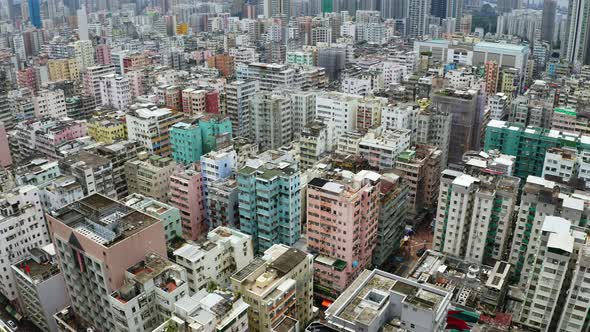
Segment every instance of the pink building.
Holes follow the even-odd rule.
[[[203,191],[203,182],[199,163],[186,166],[178,165],[176,170],[170,178],[170,197],[169,204],[176,207],[180,210],[184,239],[196,240],[207,234],[208,229],[205,217],[205,205]]]
[[[38,73],[36,68],[32,67],[29,67],[22,70],[17,71],[17,84],[19,88],[29,88],[34,94],[38,90],[39,84]]]
[[[85,121],[73,120],[63,120],[59,121],[53,120],[40,120],[42,121],[19,123],[16,128],[19,133],[19,146],[23,149],[27,150],[32,149],[54,159],[59,157],[56,149],[58,145],[64,142],[73,140],[82,137],[87,136],[87,127]]]
[[[206,93],[205,100],[206,113],[217,114],[219,114],[219,92],[215,90],[211,90]]]
[[[209,57],[214,56],[214,52],[210,50],[198,50],[200,51],[196,51],[192,52],[192,59],[199,63],[206,61]]]
[[[10,151],[8,139],[8,137],[3,123],[0,122],[0,166],[4,167],[8,167],[12,165],[12,157]]]
[[[112,64],[111,50],[109,46],[106,44],[98,44],[96,47],[96,53],[97,63],[103,65],[108,64]]]
[[[167,255],[164,226],[161,221],[109,198],[95,193],[69,205],[54,215],[47,214],[47,220],[62,272],[64,271],[66,285],[74,310],[85,322],[101,331],[115,331],[115,319],[110,305],[106,304],[108,296],[125,284],[126,270],[132,266],[144,260],[146,255],[152,253],[163,257]]]
[[[334,299],[351,284],[354,279],[371,263],[373,252],[377,242],[376,238],[379,216],[380,175],[371,171],[362,171],[351,177],[345,177],[341,174],[334,179],[316,178],[309,182],[307,188],[307,223],[308,247],[311,252],[319,254],[314,261],[314,280],[323,297]]]

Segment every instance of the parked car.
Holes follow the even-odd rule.
[[[14,331],[18,329],[18,327],[12,320],[8,320],[10,321],[7,321],[7,325]]]
[[[417,254],[418,257],[420,257],[425,253],[426,249],[427,248],[422,248],[418,250],[416,254]]]

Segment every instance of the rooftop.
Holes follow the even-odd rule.
[[[43,250],[38,248],[33,248],[30,252],[30,257],[13,265],[13,268],[18,269],[21,273],[26,275],[34,283],[42,282],[60,273],[59,267],[49,254]]]
[[[526,45],[519,45],[504,43],[484,42],[480,42],[474,45],[474,51],[492,51],[490,50],[518,53],[524,53],[530,48]]]
[[[98,155],[84,151],[80,151],[80,152],[66,156],[61,162],[71,167],[83,169],[89,169],[106,165],[110,164],[110,161],[107,159]]]
[[[69,327],[72,331],[81,332],[86,332],[94,327],[93,326],[76,313],[72,307],[69,306],[53,315],[58,320],[62,322]]]
[[[159,221],[155,218],[134,209],[128,207],[114,200],[99,194],[93,194],[69,205],[55,212],[53,217],[84,236],[106,247],[108,247],[133,235],[138,233]]]
[[[390,321],[397,317],[382,317],[386,315],[391,316],[394,314],[384,309],[389,302],[396,301],[425,310],[429,310],[437,314],[447,309],[446,305],[442,305],[445,301],[449,301],[451,294],[437,288],[378,270],[368,271],[366,270],[354,281],[326,311],[328,317],[332,316],[350,322],[356,322],[369,326],[379,316],[381,320]]]
[[[495,308],[490,307],[482,298],[487,295],[487,289],[499,290],[507,287],[507,281],[510,271],[511,265],[502,261],[493,261],[493,266],[472,264],[459,258],[454,257],[433,251],[427,250],[415,266],[410,272],[408,278],[424,284],[428,284],[447,291],[452,294],[452,303],[468,308],[472,308],[478,310],[486,310],[491,312],[495,312]]]

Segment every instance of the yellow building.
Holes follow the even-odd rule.
[[[89,136],[93,138],[96,142],[112,143],[118,140],[127,140],[127,128],[125,120],[125,116],[118,113],[103,115],[94,117],[89,120],[87,126]]]
[[[188,23],[182,23],[178,25],[177,26],[177,35],[188,35],[188,27],[189,29]]]
[[[73,59],[54,59],[48,60],[49,77],[51,81],[67,80],[71,80],[75,81],[80,79],[80,75],[78,61],[72,58]]]
[[[502,71],[502,78],[501,83],[500,92],[504,93],[511,101],[515,97],[515,93],[518,89],[518,84],[519,74],[517,69],[511,68],[507,68]]]

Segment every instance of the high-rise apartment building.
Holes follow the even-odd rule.
[[[412,132],[411,145],[419,144],[423,144],[435,146],[442,152],[441,161],[444,168],[447,164],[450,136],[451,132],[452,114],[440,111],[431,107],[422,108],[414,104],[403,104],[393,105],[394,104],[383,107],[381,120],[383,126],[387,129],[408,129]]]
[[[249,305],[248,316],[249,330],[257,332],[279,330],[284,330],[278,327],[284,324],[288,326],[307,326],[313,315],[313,302],[312,298],[313,288],[313,256],[300,250],[283,245],[275,244],[264,252],[263,256],[255,259],[231,277],[232,289],[241,294],[245,302]]]
[[[170,140],[172,152],[172,157],[177,163],[188,164],[193,163],[200,160],[200,158],[203,153],[201,128],[199,127],[198,123],[191,123],[179,122],[170,127]]]
[[[66,106],[65,101],[64,91],[60,89],[54,90],[44,90],[37,92],[37,95],[33,97],[33,101],[35,113],[35,116],[38,118],[49,117],[57,119],[63,119],[67,114]]]
[[[541,40],[552,43],[554,39],[554,27],[556,24],[556,17],[557,1],[553,0],[544,0],[543,5],[542,21],[541,32]]]
[[[115,74],[115,69],[114,65],[110,64],[108,65],[93,66],[87,68],[83,75],[83,87],[85,93],[92,96],[96,99],[96,103],[100,105],[101,101],[100,76],[109,75]]]
[[[565,59],[572,64],[590,64],[590,1],[586,0],[569,0],[568,11],[566,37],[564,48]]]
[[[580,264],[587,265],[589,244],[583,228],[577,228],[569,221],[563,218],[547,215],[540,226],[538,247],[534,251],[534,261],[528,282],[524,288],[524,301],[517,319],[523,324],[537,329],[544,332],[553,331],[582,331],[587,330],[589,324],[578,316],[588,310],[588,304],[582,301],[578,307],[573,307],[578,298],[583,296],[584,290],[578,287],[583,286],[584,277],[590,275],[582,270]],[[577,272],[577,278],[572,282],[571,278],[574,271]],[[570,307],[564,307],[567,303]]]
[[[370,166],[381,170],[393,168],[398,157],[401,153],[410,147],[411,131],[407,129],[396,129],[392,130],[383,130],[380,132],[368,132],[359,142],[358,148],[360,156],[367,160]]]
[[[158,326],[168,320],[176,302],[189,296],[189,291],[186,270],[180,266],[157,254],[148,253],[145,257],[126,269],[124,284],[113,292],[108,298],[115,325],[114,331],[151,331]]]
[[[90,40],[78,40],[73,43],[75,56],[78,63],[81,71],[85,70],[86,68],[91,67],[95,65],[94,58],[94,53],[95,53],[92,41]]]
[[[433,249],[451,255],[463,258],[467,261],[480,264],[491,259],[501,260],[510,242],[509,236],[512,215],[515,208],[520,180],[518,178],[483,172],[473,172],[472,175],[446,169],[442,174],[440,186],[438,206],[435,223]]]
[[[571,283],[565,295],[565,303],[561,306],[562,310],[561,317],[557,326],[557,331],[583,331],[590,328],[590,324],[584,316],[584,311],[587,315],[590,309],[590,305],[582,293],[590,286],[589,276],[590,274],[590,243],[586,235],[586,244],[581,247],[575,264],[570,261],[570,266],[572,271],[571,276]]]
[[[446,18],[454,18],[456,24],[454,28],[456,28],[451,32],[461,32],[460,28],[461,22],[463,18],[463,6],[464,8],[463,0],[450,0],[447,4],[447,11]],[[469,28],[469,32],[471,32],[470,30]]]
[[[206,197],[209,193],[207,188],[208,184],[214,181],[230,177],[236,169],[237,161],[237,156],[236,151],[231,147],[230,147],[216,151],[212,151],[202,156],[200,165],[203,179],[203,191]]]
[[[374,129],[381,125],[382,109],[387,105],[387,99],[382,97],[367,96],[359,101],[357,112],[357,131],[362,133],[366,133],[370,129]]]
[[[479,92],[475,90],[443,90],[434,94],[432,99],[433,107],[441,112],[450,114],[452,115],[451,132],[449,144],[448,163],[453,164],[461,163],[463,154],[470,150],[475,150],[479,149],[479,120],[483,110],[481,105]]]
[[[84,198],[51,215],[47,215],[49,227],[51,232],[72,305],[71,310],[72,317],[82,321],[85,325],[106,331],[114,331],[118,322],[114,315],[121,315],[112,308],[111,295],[125,285],[127,272],[130,267],[144,260],[146,255],[152,253],[165,258],[167,253],[162,222],[157,219],[98,194],[94,194]]]
[[[126,197],[119,199],[122,204],[142,212],[156,218],[161,221],[164,227],[166,241],[170,245],[175,241],[182,236],[182,231],[180,214],[180,210],[177,208],[157,200],[137,193],[134,193]]]
[[[21,161],[35,156],[42,155],[54,159],[61,157],[58,148],[60,144],[85,136],[87,133],[86,122],[77,120],[66,120],[44,119],[39,121],[32,120],[20,123],[15,127],[16,137],[16,141],[15,145],[18,146],[18,152],[15,156],[16,161]]]
[[[250,100],[251,126],[252,133],[250,135],[255,141],[261,151],[272,149],[277,149],[284,145],[289,144],[292,140],[292,112],[291,99],[284,96],[272,93],[261,93],[256,95]]]
[[[586,197],[574,194],[560,193],[556,183],[536,176],[529,176],[522,190],[519,208],[517,212],[516,221],[509,259],[514,268],[513,279],[521,287],[525,287],[532,277],[536,262],[537,251],[540,246],[540,230],[547,215],[567,219],[573,226],[588,227],[587,217],[590,213],[590,208]]]
[[[503,93],[497,93],[488,97],[487,104],[487,112],[489,112],[489,119],[496,120],[503,120],[507,119],[508,115],[509,98]]]
[[[227,114],[231,119],[234,136],[239,137],[249,137],[251,125],[250,100],[259,90],[259,83],[255,80],[248,81],[240,80],[236,80],[227,84],[226,89],[226,100]]]
[[[259,81],[260,90],[267,91],[271,91],[277,88],[282,88],[292,86],[295,84],[296,78],[296,70],[285,64],[267,63],[255,62],[254,63],[250,63],[244,68],[238,66],[237,75],[238,80],[244,80],[248,81],[255,80]]]
[[[136,159],[125,162],[125,175],[127,180],[129,193],[138,193],[155,199],[164,202],[168,202],[170,195],[170,177],[173,173],[176,167],[176,162],[170,158],[166,157],[161,157],[157,155],[150,155],[145,152],[141,152]]]
[[[312,91],[289,91],[286,94],[291,100],[292,117],[291,117],[293,137],[298,138],[306,125],[310,123],[315,118],[316,106],[316,92]]]
[[[206,233],[207,229],[207,224],[205,218],[205,203],[203,189],[203,178],[201,173],[200,164],[197,163],[186,166],[178,165],[170,177],[170,196],[169,201],[170,205],[177,207],[181,212],[182,234],[183,238],[190,240],[196,240]]]
[[[210,226],[213,227],[224,226],[239,229],[238,186],[236,178],[224,178],[211,182],[209,182],[207,188],[208,193],[206,202]]]
[[[129,193],[127,184],[127,180],[125,172],[125,162],[136,159],[139,153],[143,151],[144,149],[138,142],[122,140],[112,144],[108,144],[97,147],[95,153],[100,156],[110,161],[112,168],[113,183],[117,198],[122,198],[127,197]]]
[[[28,0],[28,14],[30,22],[35,28],[40,29],[42,28],[41,11],[41,1],[39,0]]]
[[[69,118],[80,120],[87,119],[91,117],[94,113],[96,108],[96,101],[94,97],[86,95],[73,96],[75,97],[66,98],[66,111]]]
[[[408,15],[406,19],[407,21],[407,36],[417,38],[424,36],[423,35],[427,34],[428,20],[429,15],[431,10],[430,1],[428,0],[408,0]]]
[[[351,178],[330,179],[316,178],[307,183],[307,243],[310,251],[318,254],[314,261],[314,279],[315,289],[323,296],[334,299],[339,294],[345,290],[364,269],[372,263],[374,250],[377,243],[377,233],[379,221],[381,188],[380,175],[374,172],[362,170]]]
[[[403,238],[405,234],[406,216],[408,209],[408,204],[407,204],[409,192],[408,181],[399,176],[392,173],[386,173],[380,177],[380,195],[379,218],[377,233],[377,242],[373,254],[372,265],[379,266],[387,261],[388,257],[398,250]]]
[[[36,248],[45,246],[50,243],[50,238],[46,226],[39,191],[37,187],[30,185],[25,185],[14,189],[0,195],[0,223],[4,231],[0,235],[0,243],[1,247],[0,256],[0,276],[2,280],[0,284],[0,293],[13,304],[16,305],[18,301],[18,297],[17,282],[11,269],[11,265],[28,258],[29,252]]]
[[[517,70],[517,76],[515,80],[515,84],[516,90],[520,92],[524,86],[526,79],[526,75],[528,67],[528,61],[530,50],[529,46],[489,42],[479,42],[473,46],[473,52],[472,65],[477,66],[482,66],[489,61],[494,61],[498,66],[498,68],[512,68]]]
[[[224,54],[220,54],[207,58],[207,63],[208,67],[215,68],[219,70],[220,74],[224,77],[229,77],[233,76],[234,72],[234,59],[232,56]]]
[[[261,253],[276,244],[294,245],[300,236],[301,225],[300,173],[295,163],[281,162],[277,163],[260,161],[255,165],[247,165],[239,170],[238,175],[240,230],[252,236],[255,252]]]
[[[581,134],[586,136],[590,136],[590,119],[586,118],[583,112],[578,112],[576,109],[570,108],[559,107],[554,109],[551,119],[551,129],[571,133]]]
[[[69,155],[58,162],[63,174],[67,174],[75,177],[82,187],[85,196],[97,193],[113,198],[117,198],[113,176],[113,168],[111,162],[107,159],[96,154],[84,151],[78,153]]]
[[[326,155],[327,151],[327,126],[321,121],[313,121],[304,127],[299,139],[300,149],[300,154],[299,158],[301,169],[307,169],[313,167],[318,161]]]
[[[172,126],[170,130],[170,140],[172,148],[172,156],[175,161],[186,164],[193,163],[199,161],[202,155],[214,150],[219,146],[229,143],[232,135],[232,125],[230,119],[211,115],[207,115],[199,118],[191,122],[179,122]]]
[[[434,146],[428,145],[416,145],[415,148],[404,151],[398,157],[395,163],[394,172],[404,179],[409,187],[409,192],[407,198],[409,218],[405,218],[411,220],[411,216],[415,216],[426,210],[430,210],[434,209],[438,201],[438,195],[440,184],[440,174],[443,169],[442,160],[442,151]]]
[[[106,44],[98,44],[95,48],[97,64],[99,65],[103,65],[112,64],[111,51],[110,46]]]
[[[290,18],[290,13],[291,7],[290,0],[263,0],[263,13],[265,18],[269,18],[282,17],[286,19]]]
[[[504,154],[515,156],[514,175],[524,179],[530,175],[541,176],[543,171],[543,166],[545,158],[545,153],[549,148],[567,146],[578,151],[590,150],[590,147],[587,142],[587,136],[530,126],[526,127],[517,123],[494,120],[492,120],[487,124],[484,147],[484,151],[497,150]]]
[[[77,81],[80,77],[79,64],[75,58],[65,59],[51,59],[47,61],[47,65],[49,73],[49,79],[53,81],[68,80]]]
[[[23,260],[12,265],[12,269],[23,305],[22,309],[27,318],[43,331],[53,332],[57,332],[57,326],[55,321],[53,315],[70,304],[62,271],[60,271],[55,251],[53,244],[49,244],[40,248],[35,248],[29,251],[29,256]]]
[[[109,106],[119,110],[126,110],[127,106],[131,103],[131,96],[129,84],[129,80],[125,77],[114,74],[101,76],[99,79],[100,96],[101,104],[104,106]]]
[[[133,106],[131,111],[126,114],[127,127],[129,140],[139,141],[146,149],[148,153],[168,157],[171,155],[170,135],[170,128],[176,123],[180,121],[182,117],[181,113],[177,113],[165,108],[159,108],[152,104],[142,104]]]
[[[351,132],[356,130],[356,124],[358,104],[362,97],[336,92],[326,92],[317,95],[316,100],[316,116],[318,120],[322,120],[328,127],[328,149],[331,150],[336,147],[338,138],[346,132]]]
[[[82,187],[78,181],[74,176],[64,175],[56,178],[40,186],[39,186],[42,203],[45,210],[50,212],[56,210],[58,210],[84,197],[84,192]]]
[[[213,284],[222,288],[228,288],[231,284],[230,278],[235,273],[241,270],[249,264],[254,258],[251,236],[230,228],[224,227],[217,227],[208,233],[205,241],[198,243],[188,243],[177,249],[173,253],[176,263],[184,267],[189,271],[188,276],[189,290],[193,293],[203,289],[209,288]]]

